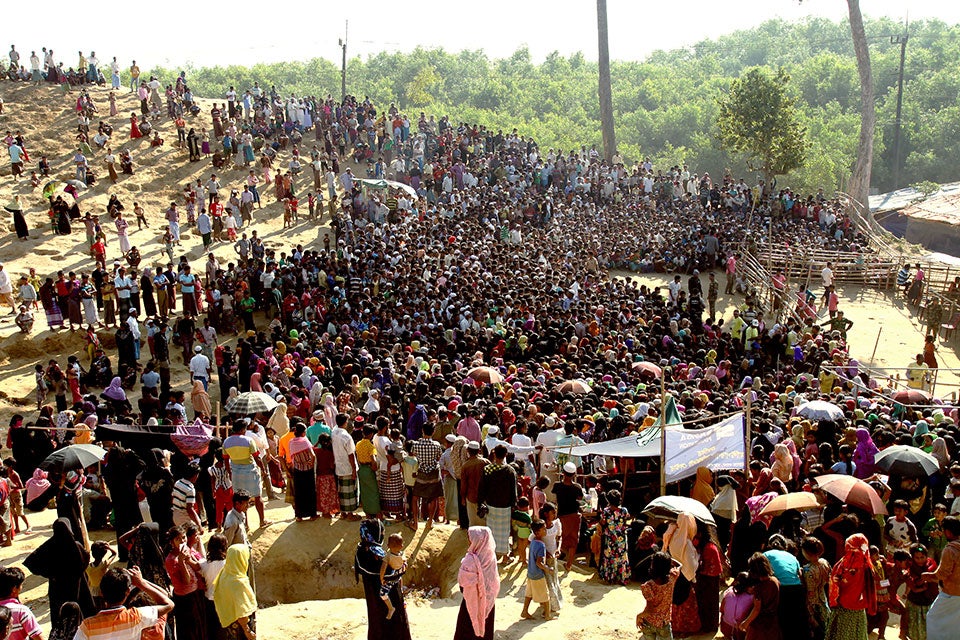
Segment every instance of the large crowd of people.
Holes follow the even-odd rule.
[[[326,517],[361,520],[355,568],[367,601],[370,639],[411,637],[403,598],[404,532],[443,521],[464,528],[470,544],[458,577],[464,595],[455,638],[493,638],[500,567],[517,561],[527,565],[523,618],[536,603],[545,619],[566,615],[561,583],[574,565],[596,564],[597,580],[616,585],[639,581],[646,604],[636,622],[648,639],[721,631],[728,638],[864,640],[873,628],[884,638],[889,612],[899,613],[901,639],[941,638],[960,617],[960,459],[955,406],[906,406],[852,357],[829,274],[823,274],[826,331],[804,290],[796,314],[764,306],[738,272],[738,251],[775,233],[802,247],[870,251],[836,200],[673,168],[606,160],[594,149],[543,152],[530,137],[375,104],[371,99],[296,97],[254,85],[204,113],[183,73],[165,88],[157,77],[144,82],[134,62],[130,85],[142,107],[129,117],[131,139],[173,127],[188,162],[210,162],[209,177],[186,187],[164,212],[151,212],[113,192],[104,220],[85,208],[81,191],[46,194],[54,233],[84,224],[91,268],[80,272],[0,274],[0,301],[12,305],[25,340],[38,331],[34,314],[43,308],[47,330],[84,330],[83,353],[36,364],[36,409],[11,420],[0,492],[2,543],[15,544],[29,513],[55,503],[58,517],[49,539],[23,562],[29,572],[48,578],[51,625],[56,638],[139,637],[141,632],[182,640],[255,637],[255,579],[247,512],[252,504],[260,528],[268,525],[264,504],[283,495],[297,521]],[[712,521],[682,510],[669,525],[639,513],[657,493],[657,462],[564,454],[564,447],[608,440],[650,429],[669,401],[692,429],[750,405],[753,429],[748,468],[712,474],[706,467],[677,488],[709,508]],[[110,65],[111,88],[102,87],[93,52],[72,74],[53,62],[23,80],[76,78],[79,147],[71,159],[80,182],[91,185],[88,157],[120,146],[119,66]],[[18,596],[25,577],[21,568],[0,569],[0,624],[12,619],[14,640],[39,637],[40,627]],[[265,247],[262,235],[265,215],[297,224],[305,202],[310,223],[331,229],[316,246]],[[864,480],[892,514],[887,518],[817,490],[816,478],[829,472]],[[880,475],[875,456],[897,443],[932,453],[938,468],[925,476]],[[107,447],[105,460],[85,467],[40,466],[56,450],[95,441]],[[820,508],[767,515],[763,507],[786,492],[813,492]],[[127,218],[164,227],[162,251],[130,245]],[[7,135],[14,180],[32,161],[43,176],[46,157],[30,160],[31,140]],[[807,400],[824,400],[840,410],[831,419],[811,420],[796,412]],[[679,273],[665,289],[640,286],[624,272]],[[251,391],[265,394],[277,408],[230,414]],[[109,106],[90,148],[85,129],[105,92]],[[735,309],[727,319],[716,312],[721,277]],[[13,207],[16,234],[29,237],[22,208]],[[206,254],[199,265],[181,253],[200,242]],[[373,189],[367,178],[397,180],[404,188]],[[116,549],[88,532],[110,526]],[[224,261],[211,250],[231,246],[236,257]]]

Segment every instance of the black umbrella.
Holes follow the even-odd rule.
[[[106,450],[99,446],[90,444],[75,444],[56,450],[40,463],[40,468],[47,470],[55,470],[64,471],[84,469],[102,461],[106,454]]]
[[[925,478],[939,471],[940,467],[938,460],[933,456],[915,447],[907,445],[894,445],[876,454],[875,461],[876,467],[886,472],[890,475]]]

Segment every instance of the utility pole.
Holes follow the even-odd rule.
[[[348,23],[348,19],[345,23],[345,29],[344,38],[338,41],[338,43],[342,50],[341,82],[341,86],[342,102],[345,101],[346,95],[346,76],[347,54],[347,45]]]
[[[908,22],[902,35],[894,36],[890,38],[891,44],[900,44],[900,56],[899,67],[894,140],[894,175],[893,186],[895,190],[900,188],[901,152],[902,103],[903,91],[904,69],[906,48],[908,40]]]

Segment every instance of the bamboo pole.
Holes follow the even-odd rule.
[[[882,324],[878,330],[877,336],[871,357],[870,362],[871,368],[875,362],[875,356],[878,346],[883,327]]]
[[[752,425],[752,419],[751,415],[752,411],[752,388],[747,394],[744,437],[744,471],[749,477],[749,463],[751,448],[750,448]]]
[[[666,394],[665,372],[662,372],[661,377],[661,434],[660,457],[660,496],[666,495],[666,434],[665,427],[666,427],[664,410]]]

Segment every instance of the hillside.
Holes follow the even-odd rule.
[[[129,118],[131,111],[139,112],[139,102],[123,89],[117,94],[119,115],[109,118],[108,89],[94,88],[90,92],[102,118],[114,127],[112,145],[115,153],[129,148],[134,162],[134,176],[122,175],[116,185],[111,184],[103,162],[105,151],[98,151],[87,159],[99,178],[95,186],[81,193],[80,208],[100,216],[107,239],[108,263],[119,257],[116,229],[105,212],[110,194],[116,194],[124,205],[130,224],[130,242],[142,252],[141,268],[153,265],[156,259],[168,262],[160,240],[166,225],[162,212],[173,199],[182,202],[181,190],[188,183],[208,179],[213,168],[208,159],[190,164],[187,151],[176,148],[176,131],[171,121],[161,121],[157,127],[166,144],[152,149],[146,139],[129,140]],[[71,236],[55,235],[51,230],[47,203],[41,193],[42,185],[34,190],[28,180],[11,181],[9,160],[5,157],[0,168],[0,202],[7,204],[18,194],[22,200],[31,238],[25,242],[17,241],[10,214],[4,211],[0,256],[13,281],[33,266],[40,277],[55,276],[58,270],[90,271],[94,265],[88,253],[83,223],[74,222]],[[51,179],[73,179],[75,173],[71,159],[75,150],[77,92],[65,94],[60,88],[4,82],[0,87],[5,103],[0,119],[0,130],[22,131],[32,160],[25,169],[27,178],[42,154],[51,162]],[[33,408],[33,366],[54,356],[64,363],[68,355],[79,355],[84,346],[83,333],[66,330],[55,333],[48,331],[40,311],[31,338],[23,337],[4,308],[0,312],[0,369],[4,374],[0,392],[0,424],[5,428],[10,415],[20,407]],[[307,243],[322,238],[328,227],[302,222],[294,228],[282,229],[282,209],[269,189],[262,189],[263,209],[254,209],[254,226],[268,247],[286,250],[298,243]],[[184,230],[182,246],[175,248],[174,259],[186,254],[198,268],[203,260],[202,244],[198,234]],[[218,173],[224,189],[240,188],[246,171],[231,169]],[[177,350],[171,352],[174,384],[186,384],[187,372]],[[150,229],[138,230],[131,212],[135,201],[144,207]],[[188,118],[188,127],[211,128],[207,102],[200,101],[204,109],[196,118]],[[237,258],[230,245],[223,243],[214,246],[214,253],[224,264]],[[100,330],[99,335],[106,344],[113,344],[112,331]],[[302,175],[297,185],[299,194],[306,194],[307,181]],[[214,403],[220,398],[215,384],[209,389]],[[278,156],[283,165],[291,159],[289,150]]]

